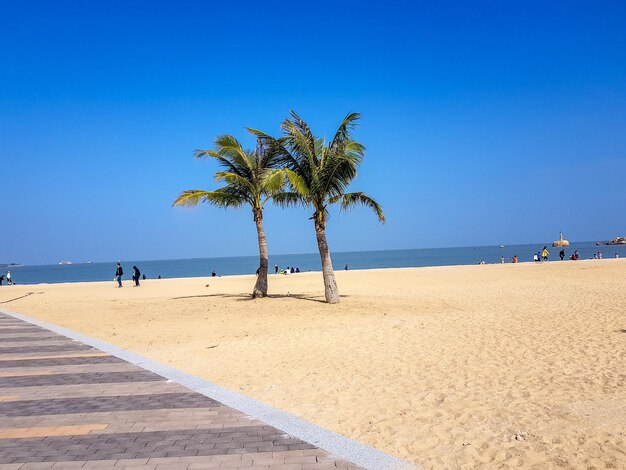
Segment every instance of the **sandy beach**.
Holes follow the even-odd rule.
[[[270,275],[270,299],[250,300],[253,276],[148,280],[135,289],[128,280],[122,290],[110,282],[0,287],[0,307],[68,327],[171,365],[267,403],[426,468],[626,468],[626,259],[601,260],[336,272],[342,301],[333,307],[324,303],[321,274]]]

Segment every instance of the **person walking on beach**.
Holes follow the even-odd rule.
[[[9,270],[7,273],[6,280],[7,278],[7,285],[11,285],[13,284],[11,274]]]
[[[543,261],[548,261],[548,258],[549,252],[546,246],[544,246],[542,252],[541,256]]]
[[[123,288],[122,283],[123,270],[120,262],[117,263],[117,264],[115,276],[118,283],[118,287],[121,288],[122,286]]]
[[[565,250],[563,249],[559,252],[559,256],[562,261],[565,257]]]
[[[4,275],[0,275],[0,286],[1,286],[5,278]]]
[[[512,263],[518,263],[518,259],[517,255],[514,255],[512,259]]]
[[[137,266],[133,266],[133,279],[135,283],[135,287],[140,285],[139,281],[141,273],[140,272]]]
[[[279,266],[277,265],[275,265],[275,274],[278,274],[279,272]]]

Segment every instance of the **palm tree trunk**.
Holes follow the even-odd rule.
[[[325,297],[327,302],[331,304],[339,303],[340,301],[337,285],[334,274],[330,252],[327,244],[324,225],[315,216],[315,227],[317,242],[321,260],[323,277],[325,289]]]
[[[263,216],[262,209],[255,208],[253,211],[257,230],[260,260],[259,272],[253,292],[252,297],[256,298],[267,297],[268,281],[267,277],[268,273],[268,252],[266,239],[263,224]]]

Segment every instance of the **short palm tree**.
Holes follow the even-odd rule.
[[[333,138],[328,144],[321,138],[314,136],[308,124],[292,111],[291,117],[284,120],[281,126],[283,137],[276,139],[259,131],[250,130],[266,143],[285,170],[291,190],[276,195],[275,202],[284,206],[301,204],[314,210],[312,216],[321,260],[326,299],[327,303],[339,303],[339,295],[325,233],[328,216],[328,206],[338,203],[343,211],[357,205],[363,205],[372,209],[383,224],[385,220],[382,208],[374,199],[362,192],[345,192],[350,183],[357,175],[357,168],[362,163],[365,147],[353,139],[351,134],[360,116],[357,112],[348,114],[340,125]]]
[[[214,176],[217,182],[226,183],[223,187],[213,191],[199,190],[191,190],[183,191],[173,203],[173,206],[195,207],[200,203],[207,203],[221,208],[240,207],[246,203],[252,208],[253,216],[257,230],[260,260],[259,272],[252,294],[253,298],[263,297],[267,296],[268,283],[267,279],[268,269],[268,249],[263,224],[263,209],[266,202],[281,191],[284,186],[285,179],[284,172],[276,168],[276,154],[268,151],[263,146],[259,139],[256,150],[245,150],[237,139],[230,135],[219,135],[215,141],[215,150],[196,150],[194,154],[197,158],[211,157],[217,160],[223,171],[217,171]]]

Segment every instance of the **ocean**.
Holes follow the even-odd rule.
[[[464,247],[369,251],[343,252],[332,252],[334,270],[342,270],[347,264],[350,269],[366,269],[478,264],[483,261],[488,264],[500,263],[502,255],[509,264],[513,255],[517,255],[520,262],[532,261],[533,254],[542,249],[544,244],[529,244],[525,245]],[[159,276],[163,278],[196,277],[210,276],[213,270],[219,275],[254,274],[258,266],[258,256],[202,258],[165,260],[121,260],[125,272],[124,279],[130,279],[132,275],[132,266],[136,265],[150,280]],[[78,263],[67,265],[32,265],[0,267],[0,273],[11,271],[14,282],[18,284],[56,283],[113,280],[116,266],[116,260],[108,262]],[[302,272],[322,270],[318,253],[296,254],[269,255],[270,273],[274,273],[274,266],[285,267],[298,267]],[[617,253],[621,258],[626,257],[626,245],[597,246],[592,242],[576,242],[565,249],[568,259],[575,249],[579,251],[581,259],[593,259],[594,253],[601,252],[604,258],[612,258]],[[547,244],[550,254],[550,261],[558,260],[559,248],[554,248]]]

